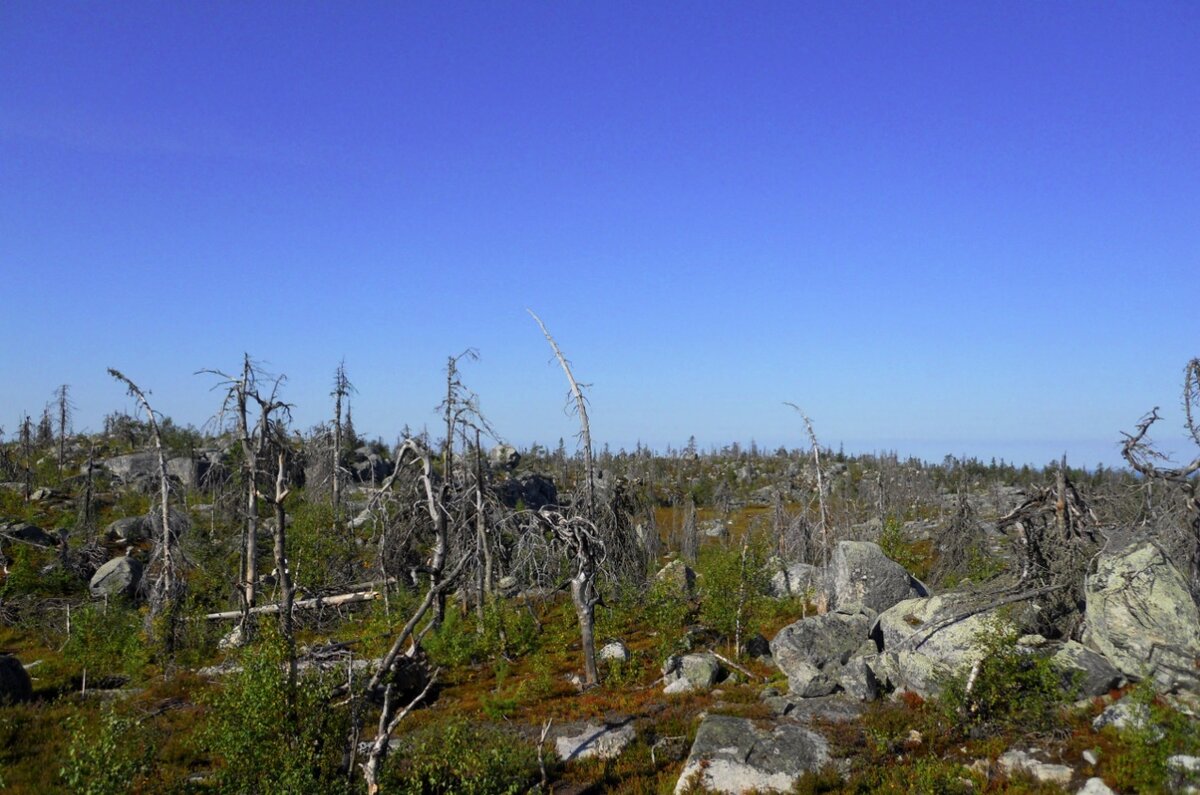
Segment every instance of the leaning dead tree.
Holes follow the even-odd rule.
[[[1173,466],[1168,458],[1157,450],[1147,435],[1153,424],[1161,419],[1156,407],[1137,424],[1134,434],[1126,433],[1122,448],[1122,454],[1131,467],[1149,481],[1163,483],[1178,490],[1184,498],[1187,514],[1188,529],[1181,545],[1187,559],[1188,577],[1194,595],[1200,598],[1200,455],[1185,465]],[[1200,448],[1200,358],[1192,358],[1185,367],[1182,402],[1185,415],[1185,427],[1193,443]]]
[[[595,489],[592,444],[585,397],[580,385],[573,375],[568,361],[541,319],[530,309],[526,309],[538,325],[549,344],[568,381],[580,425],[579,437],[584,460],[584,480],[585,514],[589,519],[594,519],[595,511]]]
[[[159,479],[158,512],[154,522],[157,532],[151,558],[150,620],[164,615],[167,620],[166,643],[169,652],[173,647],[175,626],[184,591],[184,581],[179,570],[183,559],[178,547],[178,535],[183,528],[173,528],[173,518],[183,521],[178,515],[173,516],[170,501],[170,484],[157,414],[149,403],[143,390],[123,373],[110,367],[107,373],[125,386],[146,416],[157,457]]]

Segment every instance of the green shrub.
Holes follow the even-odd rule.
[[[132,791],[134,780],[148,769],[153,752],[145,734],[133,719],[120,716],[113,710],[106,709],[95,726],[80,715],[70,721],[71,732],[66,761],[59,772],[66,790],[77,795],[120,795]]]
[[[294,693],[289,692],[286,647],[272,623],[262,626],[257,643],[244,649],[240,657],[241,670],[229,678],[220,689],[206,699],[209,709],[206,722],[197,736],[197,747],[210,752],[218,763],[213,781],[219,792],[247,793],[337,792],[345,778],[336,774],[346,730],[341,712],[327,708],[330,685],[313,673],[302,678]]]
[[[1061,721],[1061,706],[1069,695],[1063,688],[1061,674],[1049,655],[1039,651],[1018,646],[1018,630],[1010,623],[997,619],[975,637],[981,656],[978,672],[968,693],[969,671],[960,672],[944,681],[939,703],[945,711],[948,722],[962,730],[978,734],[996,733],[1009,729],[1035,731],[1051,729]]]
[[[646,594],[642,606],[643,621],[655,637],[655,653],[661,660],[680,651],[690,618],[692,607],[673,585],[665,582],[655,582]]]
[[[1194,720],[1158,700],[1150,683],[1143,682],[1130,691],[1124,698],[1144,708],[1147,719],[1144,723],[1119,730],[1108,726],[1102,731],[1115,741],[1113,753],[1101,755],[1101,767],[1105,775],[1121,792],[1150,792],[1171,791],[1185,782],[1173,781],[1166,760],[1176,754],[1195,755],[1200,754],[1200,735],[1197,731]],[[1190,784],[1200,784],[1200,781],[1189,781]]]
[[[709,548],[697,563],[702,585],[699,617],[702,624],[715,630],[728,641],[734,641],[740,620],[741,638],[743,642],[757,631],[770,574],[766,563],[771,550],[762,535],[755,535],[745,540],[744,547],[731,547],[727,549]]]
[[[444,792],[465,795],[513,795],[527,791],[539,772],[533,745],[493,727],[471,724],[463,717],[457,717],[421,728],[404,738],[394,758],[389,761],[384,775],[390,784],[383,791],[404,793],[408,795],[439,795]]]
[[[484,637],[474,629],[473,623],[463,618],[457,609],[448,609],[442,623],[437,629],[429,633],[422,642],[422,646],[436,665],[453,668],[469,665],[483,659],[487,654],[487,645]]]
[[[144,636],[142,616],[136,611],[122,603],[105,604],[88,604],[71,614],[71,632],[63,651],[64,656],[86,671],[89,679],[95,681],[107,676],[124,675],[134,680],[143,674],[150,657]]]
[[[928,579],[934,563],[934,555],[931,540],[911,541],[906,537],[901,522],[893,517],[888,517],[880,533],[879,546],[888,557],[901,565],[912,574],[923,581]]]
[[[40,597],[55,597],[69,595],[80,590],[83,584],[79,577],[57,565],[57,551],[38,549],[22,544],[13,544],[8,575],[0,586],[0,599],[26,595]]]

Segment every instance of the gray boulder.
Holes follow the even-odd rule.
[[[636,731],[632,722],[627,720],[621,723],[599,725],[587,723],[578,734],[558,736],[555,742],[556,753],[563,762],[589,758],[608,759],[616,757],[635,739]]]
[[[838,681],[840,670],[867,637],[870,621],[867,616],[860,614],[827,613],[808,617],[783,628],[770,643],[772,657],[780,670],[787,675],[791,692],[808,698],[831,694],[840,688]]]
[[[775,570],[768,584],[768,592],[772,597],[781,598],[796,596],[806,597],[815,602],[824,594],[826,603],[832,590],[828,570],[823,568],[804,563],[786,563],[777,560],[773,562]]]
[[[878,545],[870,542],[844,541],[838,543],[832,558],[831,565],[834,607],[848,611],[861,606],[879,613],[904,600],[929,595],[928,589],[911,575],[899,564],[887,557]]]
[[[157,453],[148,451],[127,454],[113,457],[100,461],[99,465],[123,481],[128,481],[140,478],[157,477],[159,472]]]
[[[613,661],[621,663],[627,662],[630,657],[629,651],[625,644],[619,641],[613,641],[604,645],[597,653],[597,658],[601,661]]]
[[[1019,750],[1011,750],[998,757],[997,763],[1000,770],[1008,776],[1019,772],[1027,774],[1042,784],[1055,784],[1059,786],[1064,786],[1069,783],[1073,776],[1073,769],[1066,765],[1045,762],[1038,759],[1029,751]]]
[[[110,523],[104,533],[109,540],[125,543],[134,543],[148,538],[152,528],[144,516],[137,516],[118,519]]]
[[[668,683],[664,691],[669,694],[690,692],[696,690],[707,690],[717,682],[723,672],[719,662],[712,653],[697,653],[669,657],[662,666],[663,679]]]
[[[142,577],[142,565],[134,557],[122,556],[111,560],[104,564],[95,572],[89,584],[89,590],[94,597],[134,596]]]
[[[884,611],[877,618],[870,634],[882,652],[872,667],[881,678],[885,678],[893,688],[909,690],[924,696],[936,694],[940,689],[940,681],[944,676],[967,668],[983,655],[979,637],[994,630],[995,612],[987,611],[959,618],[968,604],[961,596],[946,595],[905,600]]]
[[[696,784],[716,793],[775,792],[790,792],[803,773],[820,770],[831,761],[828,742],[818,734],[798,725],[785,723],[769,729],[758,728],[752,720],[728,716],[710,715],[702,722],[675,789],[675,793],[683,793]]]
[[[494,447],[489,451],[488,458],[490,464],[493,469],[500,470],[511,471],[516,469],[520,462],[521,456],[514,446],[505,444],[501,444]]]
[[[695,572],[681,560],[676,559],[667,564],[655,574],[655,581],[669,586],[682,595],[690,595],[695,591],[696,577]]]
[[[1075,641],[1067,641],[1052,655],[1052,661],[1064,674],[1064,685],[1069,689],[1074,686],[1079,697],[1093,697],[1103,695],[1125,683],[1125,677],[1103,656]]]
[[[0,654],[0,705],[29,701],[32,697],[32,684],[28,673],[16,657],[8,654]]]
[[[1098,651],[1123,673],[1132,678],[1153,678],[1166,690],[1182,684],[1173,671],[1176,666],[1164,660],[1164,651],[1174,658],[1191,661],[1200,656],[1200,612],[1188,589],[1187,581],[1156,545],[1146,541],[1116,553],[1100,555],[1095,572],[1085,582],[1085,628],[1082,639],[1084,644]],[[1179,673],[1190,686],[1195,684],[1195,674],[1185,669]]]

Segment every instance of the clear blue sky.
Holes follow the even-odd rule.
[[[802,425],[783,400],[804,405],[824,442],[938,458],[949,452],[1042,463],[1066,449],[1079,463],[1115,462],[1118,433],[1157,403],[1170,419],[1163,436],[1178,436],[1181,367],[1200,352],[1200,6],[1188,3],[106,3],[17,2],[0,5],[0,425],[11,431],[23,410],[37,414],[60,382],[72,384],[80,427],[98,429],[103,414],[132,405],[104,370],[113,365],[152,390],[157,407],[182,422],[203,423],[220,401],[198,368],[235,368],[244,350],[291,377],[287,393],[305,426],[328,414],[332,371],[342,357],[359,391],[353,402],[357,427],[392,440],[403,425],[433,424],[445,356],[475,346],[483,358],[463,371],[500,433],[520,444],[571,435],[563,380],[525,307],[539,311],[591,388],[594,435],[616,446],[716,443],[800,444]]]

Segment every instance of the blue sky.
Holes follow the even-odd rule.
[[[1165,407],[1164,437],[1178,436],[1182,365],[1200,352],[1200,145],[1200,7],[1184,3],[354,3],[0,4],[0,335],[0,424],[11,431],[23,410],[37,414],[60,382],[72,384],[80,427],[98,428],[104,413],[132,406],[104,369],[114,365],[150,389],[157,408],[183,422],[202,423],[220,403],[198,368],[235,368],[244,350],[285,374],[303,426],[325,417],[334,367],[345,357],[358,427],[392,440],[403,426],[433,425],[445,357],[474,346],[482,357],[463,371],[500,433],[519,444],[571,436],[564,382],[525,307],[539,312],[591,388],[594,435],[615,447],[647,444],[800,444],[803,428],[783,400],[804,405],[824,442],[935,458],[949,452],[1043,463],[1065,450],[1081,463],[1118,463],[1115,442],[1152,405]]]

